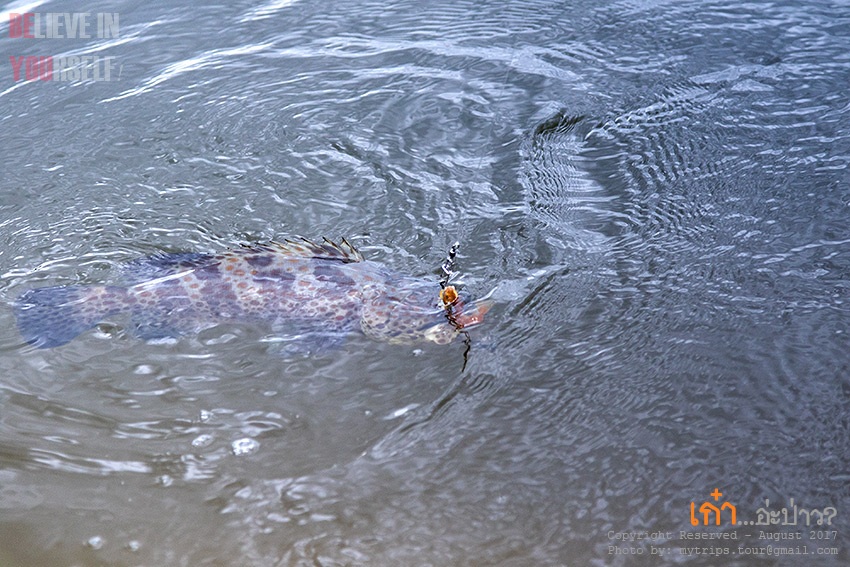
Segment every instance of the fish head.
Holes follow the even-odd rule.
[[[361,313],[361,328],[366,335],[377,340],[394,343],[413,343],[430,341],[439,344],[448,344],[463,330],[479,324],[492,306],[490,299],[472,301],[470,295],[462,292],[448,307],[440,298],[441,288],[437,284],[412,281],[396,287],[376,286],[364,291],[364,307]]]

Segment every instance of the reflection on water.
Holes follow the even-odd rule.
[[[847,564],[848,404],[848,147],[850,10],[829,4],[754,6],[723,2],[507,3],[317,3],[278,0],[202,6],[118,3],[120,38],[51,40],[0,39],[5,55],[115,56],[121,80],[97,83],[13,83],[8,68],[1,91],[0,138],[7,166],[0,195],[0,295],[7,304],[27,288],[110,282],[124,262],[160,251],[218,252],[237,244],[294,235],[346,237],[368,256],[402,272],[435,278],[449,243],[460,239],[461,286],[478,296],[493,290],[496,306],[474,336],[469,366],[461,373],[463,345],[419,348],[378,344],[356,335],[337,351],[287,359],[261,328],[223,326],[164,344],[144,343],[117,328],[101,327],[56,350],[35,350],[21,343],[10,308],[0,314],[0,560],[3,565],[428,565],[662,565],[649,551],[663,546],[671,563],[718,564],[680,551],[680,532],[695,533],[689,509],[717,488],[747,522],[765,502],[836,508],[834,540],[805,539],[820,566]],[[722,544],[740,565],[797,565],[796,559],[737,552],[740,542]],[[671,531],[671,538],[629,543],[608,534]],[[766,546],[748,526],[718,528]],[[641,559],[618,554],[627,547],[645,552]],[[48,2],[31,11],[69,11]]]

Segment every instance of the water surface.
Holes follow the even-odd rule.
[[[36,2],[3,6],[0,27],[0,137],[4,170],[0,192],[0,407],[0,563],[7,565],[748,565],[843,565],[850,561],[850,353],[849,349],[850,213],[850,8],[830,2],[400,2],[279,0],[220,4]],[[22,291],[39,286],[115,282],[121,263],[160,251],[210,251],[292,235],[348,237],[368,258],[434,281],[449,244],[461,241],[462,286],[478,296],[492,291],[498,305],[473,336],[469,363],[463,372],[463,345],[412,347],[378,344],[354,335],[340,350],[306,358],[281,356],[268,330],[226,325],[166,344],[145,344],[116,324],[88,333],[62,348],[40,351],[21,343],[9,304]],[[814,540],[803,526],[692,526],[689,505],[705,502],[716,487],[747,522],[765,505],[836,509],[833,540]],[[119,37],[78,39],[12,39],[6,12],[118,12]],[[117,70],[111,81],[14,82],[8,56],[114,56]],[[742,541],[716,544],[732,554],[723,558],[681,554],[681,532],[737,533]],[[782,557],[736,551],[770,544],[838,554]],[[759,532],[802,534],[800,543],[759,541]],[[670,532],[670,536],[624,543],[617,534]]]

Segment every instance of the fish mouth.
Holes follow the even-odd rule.
[[[421,327],[420,331],[428,341],[443,345],[448,344],[460,333],[481,323],[485,315],[493,306],[494,302],[488,299],[484,299],[469,303],[464,303],[459,299],[439,311],[441,321],[433,321]]]
[[[491,309],[496,302],[488,298],[483,298],[470,303],[464,303],[459,300],[452,304],[450,310],[447,308],[448,319],[458,330],[470,328],[478,325],[483,321],[484,317]]]

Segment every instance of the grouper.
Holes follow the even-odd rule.
[[[396,343],[432,342],[446,345],[465,330],[481,322],[491,305],[488,300],[470,301],[462,295],[444,304],[439,283],[399,274],[377,262],[367,261],[347,240],[314,242],[303,238],[246,246],[215,255],[195,253],[164,253],[132,261],[124,267],[124,285],[62,286],[37,288],[24,292],[13,305],[21,335],[28,343],[43,349],[63,345],[82,333],[112,318],[128,321],[128,329],[143,340],[176,337],[228,322],[267,325],[272,331],[293,336],[343,337],[358,330],[374,340]]]

